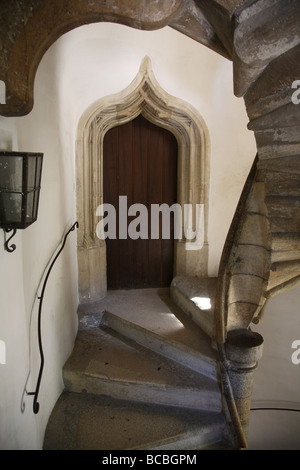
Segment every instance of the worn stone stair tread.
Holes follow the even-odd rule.
[[[63,392],[54,407],[47,425],[44,441],[44,450],[124,450],[137,449],[141,450],[154,449],[170,449],[191,450],[209,447],[224,448],[225,444],[222,444],[225,428],[225,421],[221,414],[182,409],[165,406],[144,404],[112,399],[108,397],[79,393]]]
[[[151,350],[175,361],[193,370],[211,378],[217,380],[216,369],[216,354],[212,347],[209,351],[206,349],[204,354],[175,340],[167,338],[145,328],[133,322],[107,311],[105,311],[101,319],[101,324],[109,327],[115,331],[128,338],[133,340]]]
[[[185,313],[171,297],[170,288],[144,288],[146,289],[124,290],[109,290],[105,298],[91,305],[79,307],[79,315],[81,320],[86,321],[92,321],[87,319],[92,316],[98,317],[97,321],[101,321],[101,316],[106,310],[126,320],[131,321],[146,329],[155,333],[168,340],[175,341],[183,346],[187,346],[208,356],[212,353],[211,342],[210,338],[193,320],[190,316]]]
[[[193,276],[185,276],[177,275],[172,281],[170,292],[171,292],[171,297],[174,301],[193,322],[197,325],[211,338],[213,338],[215,334],[214,327],[214,315],[216,294],[217,282],[217,278],[200,278]]]
[[[66,390],[77,392],[85,391],[95,394],[104,394],[118,398],[133,399],[139,401],[168,404],[199,409],[199,408],[220,411],[221,407],[221,400],[219,386],[216,381],[184,367],[173,361],[146,349],[135,342],[127,339],[108,329],[95,327],[84,330],[79,330],[73,352],[63,368],[63,373]]]

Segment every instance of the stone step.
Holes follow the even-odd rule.
[[[170,291],[171,293],[171,297],[176,304],[211,338],[215,337],[214,324],[214,316],[217,278],[202,278],[183,276],[176,276],[172,282]]]
[[[230,443],[225,441],[226,425],[223,416],[219,413],[175,408],[170,406],[154,405],[132,402],[87,394],[64,392],[60,397],[53,409],[46,429],[43,450],[144,450],[171,450],[226,449],[230,447]],[[102,456],[97,464],[108,463],[102,462]]]
[[[292,281],[294,279],[300,275],[300,271],[297,273],[293,272],[285,274],[275,273],[276,274],[272,273],[271,274],[268,281],[266,290],[268,291]]]
[[[126,319],[105,310],[101,320],[101,324],[106,326],[126,337],[149,349],[191,369],[217,381],[216,360],[215,350],[211,349],[208,354],[204,354],[172,339],[167,338]]]
[[[299,167],[300,155],[293,155],[289,156],[273,158],[271,163],[267,160],[263,160],[258,162],[258,168],[268,171],[271,167],[273,172],[278,172],[298,174],[300,173],[300,165]],[[293,131],[298,134],[297,140],[299,140],[299,129],[293,128]],[[274,132],[271,133],[274,134]]]
[[[194,371],[149,350],[129,339],[106,327],[91,327],[83,330],[79,330],[72,355],[63,367],[63,375],[66,391],[87,393],[110,396],[112,398],[182,407],[187,408],[207,410],[215,412],[221,412],[221,395],[217,381]]]
[[[79,322],[89,321],[91,315],[98,315],[100,323],[102,313],[108,311],[139,325],[144,328],[166,338],[198,351],[207,356],[211,355],[211,338],[187,315],[182,310],[171,298],[170,293],[170,288],[145,288],[147,289],[125,290],[109,290],[105,298],[94,304],[79,307]]]
[[[298,218],[299,220],[300,214],[300,196],[290,196],[292,197],[284,196],[266,196],[265,201],[267,207],[268,217],[281,217]]]
[[[300,251],[300,235],[299,231],[291,233],[287,232],[284,233],[280,232],[272,233],[272,237],[271,241],[272,245],[272,251],[276,252],[278,251],[286,253],[286,260],[295,259],[295,253]],[[293,258],[290,257],[291,254],[293,254]],[[272,259],[272,263],[276,261]]]
[[[270,196],[296,197],[300,195],[300,175],[295,172],[291,173],[287,173],[268,171],[265,176],[266,193]]]
[[[282,274],[294,275],[294,273],[299,273],[300,271],[300,259],[296,257],[296,259],[273,263],[271,267],[271,271],[275,274],[277,273]]]
[[[300,224],[299,219],[293,218],[295,217],[268,217],[270,230],[273,233],[296,233],[300,228]]]

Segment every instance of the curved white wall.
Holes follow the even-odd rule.
[[[6,364],[0,364],[0,449],[38,449],[42,447],[44,430],[51,410],[62,389],[62,366],[72,350],[76,329],[77,288],[76,233],[70,234],[66,247],[50,275],[43,307],[43,334],[45,365],[39,399],[41,408],[38,416],[32,413],[32,397],[25,396],[25,411],[21,412],[21,402],[25,385],[30,392],[34,389],[39,367],[36,326],[37,309],[36,292],[46,266],[65,232],[76,219],[75,148],[77,126],[81,115],[90,104],[104,96],[119,92],[128,86],[136,75],[144,55],[150,57],[156,79],[165,91],[192,104],[204,118],[210,133],[211,163],[209,233],[209,273],[216,276],[222,247],[245,179],[255,154],[254,136],[246,129],[247,119],[243,101],[233,96],[232,64],[194,41],[169,28],[151,32],[139,31],[120,25],[103,23],[81,27],[63,36],[45,54],[37,71],[34,93],[34,109],[28,116],[17,118],[0,118],[0,149],[44,152],[44,160],[41,195],[38,221],[25,231],[16,233],[17,250],[12,255],[0,249],[0,308],[1,312],[0,339],[6,346]],[[0,230],[0,244],[3,245],[3,232]]]
[[[249,427],[249,450],[300,450],[300,400],[299,396],[300,384],[300,345],[299,308],[300,286],[269,300],[261,323],[252,328],[264,337],[264,349],[263,356],[255,373],[252,403],[252,408],[268,408],[265,410],[257,410],[251,412]]]
[[[154,74],[159,84],[167,93],[186,101],[194,106],[206,122],[209,131],[211,167],[210,196],[210,211],[208,232],[209,238],[209,272],[211,276],[217,275],[219,260],[227,232],[244,182],[256,153],[254,134],[246,129],[248,121],[243,100],[233,96],[232,64],[214,52],[168,27],[157,31],[141,31],[114,24],[103,23],[95,25],[84,26],[67,34],[57,42],[56,47],[60,44],[58,62],[62,75],[60,101],[64,114],[65,126],[61,127],[62,134],[69,133],[73,122],[72,132],[76,132],[76,125],[81,115],[90,104],[104,97],[124,90],[136,76],[145,55],[150,57]]]

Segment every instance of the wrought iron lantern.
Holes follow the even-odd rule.
[[[43,157],[43,153],[12,152],[0,151],[0,226],[7,233],[12,231],[12,235],[5,242],[5,249],[10,252],[16,249],[15,245],[8,246],[9,242],[18,229],[25,229],[37,220]]]

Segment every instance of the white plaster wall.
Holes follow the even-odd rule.
[[[64,93],[60,100],[64,103],[66,127],[70,133],[71,121],[75,127],[79,119],[88,106],[102,97],[120,92],[128,86],[137,74],[143,58],[147,55],[151,58],[154,75],[161,87],[170,94],[188,102],[197,110],[206,122],[209,131],[208,135],[211,171],[210,190],[210,211],[208,231],[209,245],[209,276],[217,276],[219,260],[227,232],[246,177],[256,154],[256,147],[253,133],[247,130],[248,121],[243,100],[235,97],[233,91],[232,63],[200,44],[168,27],[157,31],[142,31],[115,24],[103,23],[85,26],[72,31],[59,40],[56,45],[61,46],[59,50],[60,66],[65,71],[62,75]]]
[[[0,449],[41,449],[46,425],[51,411],[63,388],[62,375],[62,367],[72,350],[77,327],[77,286],[76,233],[70,235],[65,248],[54,266],[48,281],[43,302],[42,319],[42,332],[45,363],[39,396],[40,410],[36,416],[32,411],[33,397],[26,394],[35,390],[40,364],[37,333],[38,295],[41,291],[46,270],[61,242],[64,233],[76,219],[73,167],[73,160],[68,160],[69,154],[64,155],[60,134],[59,84],[56,80],[57,76],[55,50],[51,50],[42,60],[37,74],[35,86],[35,105],[33,111],[26,117],[12,119],[0,118],[0,148],[4,149],[43,152],[44,156],[41,193],[38,220],[24,231],[18,231],[14,239],[17,248],[15,252],[9,253],[3,250],[3,230],[0,235],[0,309],[1,313],[0,340],[5,343],[6,355],[5,363],[0,365]]]
[[[292,348],[292,344],[296,340],[300,341],[299,310],[300,286],[269,300],[262,320],[260,324],[253,326],[252,330],[258,332],[264,337],[264,351],[263,356],[255,373],[252,402],[252,408],[276,408],[271,410],[253,410],[250,416],[249,435],[249,450],[300,450],[300,364],[296,363],[300,357],[299,348]],[[296,353],[296,360],[292,361],[292,353]],[[282,411],[281,408],[299,411]]]
[[[0,364],[0,449],[41,449],[46,424],[55,402],[62,390],[62,366],[72,350],[77,327],[76,318],[77,296],[76,233],[71,233],[65,249],[50,275],[44,302],[42,327],[45,358],[45,367],[39,398],[41,408],[38,416],[32,413],[32,397],[24,396],[25,410],[21,411],[22,396],[25,386],[29,392],[35,388],[39,365],[36,324],[37,312],[36,292],[45,269],[65,232],[76,219],[75,156],[76,129],[81,115],[88,106],[101,97],[120,92],[135,78],[144,55],[150,56],[155,77],[165,91],[189,102],[198,110],[206,122],[209,132],[211,167],[209,235],[210,253],[209,269],[211,275],[216,275],[222,247],[245,179],[255,154],[254,136],[246,129],[247,119],[243,101],[234,97],[232,90],[232,63],[170,28],[151,32],[140,31],[120,25],[102,23],[82,27],[63,36],[47,52],[40,63],[35,82],[34,109],[28,116],[12,119],[0,118],[0,147],[15,150],[44,152],[44,160],[41,195],[38,221],[25,231],[19,231],[16,237],[17,251],[11,254],[0,249],[0,308],[1,312],[0,339],[6,346],[6,364]],[[1,230],[0,241],[2,247],[3,234]]]
[[[1,317],[0,330],[0,337],[2,348],[2,353],[0,359],[0,449],[30,448],[37,440],[37,429],[31,416],[21,412],[23,391],[30,367],[29,352],[28,322],[24,296],[23,259],[22,235],[18,232],[13,241],[17,246],[17,252],[10,254],[3,250],[4,233],[1,229],[0,238],[0,313]],[[16,119],[11,119],[0,118],[0,150],[11,150],[17,148],[17,138]]]

